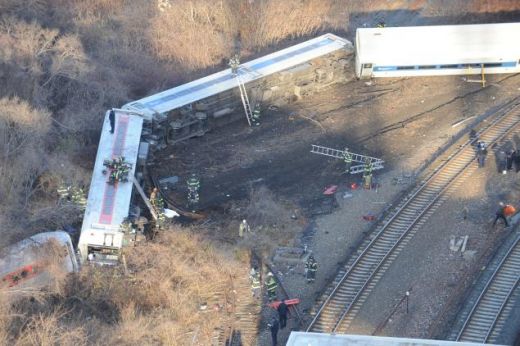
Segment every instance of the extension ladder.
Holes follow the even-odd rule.
[[[243,82],[240,77],[239,73],[236,74],[236,79],[239,87],[241,99],[249,126],[253,125],[252,124],[252,121],[253,111],[251,107],[247,93],[247,91]]]
[[[359,165],[355,165],[350,167],[350,174],[355,174],[360,173],[364,171],[364,164],[367,159],[372,163],[372,170],[378,170],[384,168],[383,163],[385,162],[381,159],[351,152],[350,153],[352,157],[352,162],[362,163]],[[312,145],[311,152],[317,154],[331,157],[339,159],[344,160],[345,152],[344,150],[339,150],[322,146],[316,145]]]

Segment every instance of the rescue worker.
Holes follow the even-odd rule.
[[[344,158],[346,173],[349,174],[352,163],[352,154],[347,147],[344,150]]]
[[[513,159],[515,166],[515,171],[517,174],[520,170],[520,150],[516,149],[515,152]]]
[[[276,280],[271,272],[270,271],[267,275],[267,279],[265,283],[267,289],[268,297],[269,301],[275,300],[277,296],[276,292],[277,286]]]
[[[477,131],[476,133],[475,129],[471,129],[469,135],[470,140],[475,140],[477,137]]]
[[[485,161],[487,154],[487,147],[485,143],[486,142],[480,141],[477,144],[477,153],[478,165],[481,169],[482,168],[485,166]]]
[[[250,273],[251,288],[254,299],[255,298],[259,298],[260,296],[259,292],[260,292],[261,285],[260,278],[260,274],[257,267],[252,267]]]
[[[239,55],[237,54],[235,54],[229,61],[228,65],[230,66],[232,74],[236,75],[237,74],[240,63]]]
[[[84,210],[86,209],[87,201],[85,197],[85,194],[82,188],[73,187],[72,189],[72,193],[71,200],[75,205],[79,207],[79,209]]]
[[[109,112],[109,116],[110,128],[110,133],[113,134],[115,130],[115,112],[116,111],[112,110]]]
[[[71,187],[61,183],[57,190],[57,192],[59,196],[60,199],[65,199],[69,200],[70,198],[70,193]]]
[[[193,211],[195,211],[195,206],[199,201],[199,197],[200,181],[194,172],[187,181],[188,193],[188,205],[191,206]]]
[[[151,204],[154,208],[156,211],[164,209],[164,201],[161,196],[157,188],[153,188],[153,189],[150,195],[150,199],[149,199]]]
[[[245,232],[250,232],[250,227],[246,220],[244,218],[241,223],[239,227],[239,237],[241,238],[243,237]]]
[[[279,328],[279,323],[275,316],[272,319],[268,325],[269,328],[271,333],[272,339],[272,344],[273,346],[277,346],[277,335]]]
[[[150,192],[150,196],[149,200],[152,206],[155,206],[155,200],[157,196],[158,189],[157,188],[153,188],[151,194]]]
[[[500,173],[501,172],[503,174],[507,174],[507,160],[506,153],[502,150],[497,153],[498,168]]]
[[[507,152],[506,159],[506,169],[508,170],[512,170],[513,166],[513,160],[515,153],[515,151],[514,150],[510,150]]]
[[[305,266],[306,278],[308,283],[316,281],[315,280],[316,272],[318,267],[317,263],[313,256],[311,255],[310,255],[307,261]]]
[[[509,224],[508,219],[516,213],[516,209],[511,205],[509,204],[505,204],[502,202],[500,202],[499,205],[500,206],[496,213],[496,215],[495,219],[493,223],[494,228],[496,224],[499,219],[501,219],[504,221],[505,227],[509,227]]]
[[[252,124],[252,125],[259,126],[260,124],[260,119],[261,113],[260,104],[257,103],[252,114],[252,120],[251,118]]]
[[[166,228],[166,216],[164,212],[164,209],[157,211],[156,229],[158,230],[162,230]]]
[[[365,161],[363,176],[363,187],[366,189],[371,189],[372,185],[372,176],[373,166],[370,158],[366,158]]]
[[[277,310],[279,315],[280,329],[284,329],[286,327],[287,321],[288,307],[283,300],[278,307]]]

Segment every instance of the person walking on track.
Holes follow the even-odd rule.
[[[499,203],[500,208],[497,210],[495,219],[493,223],[494,228],[496,224],[499,219],[502,219],[505,225],[505,227],[509,227],[509,225],[508,218],[509,218],[516,213],[516,209],[511,205],[509,204],[505,204],[502,202]]]
[[[287,323],[288,307],[283,300],[279,305],[277,309],[279,316],[280,325],[280,329],[284,329],[285,328]]]
[[[279,323],[275,316],[273,317],[271,321],[268,324],[269,329],[270,329],[272,340],[272,344],[273,346],[277,346],[277,336],[279,328]]]

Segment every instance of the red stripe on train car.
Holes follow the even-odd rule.
[[[2,283],[7,283],[8,287],[12,287],[39,274],[40,265],[35,264],[30,264],[32,265],[27,265],[16,270],[6,275],[2,279]]]
[[[113,216],[114,204],[116,199],[117,189],[117,185],[111,185],[106,182],[105,184],[105,188],[100,216],[99,223],[104,224],[111,224]],[[128,130],[129,120],[129,116],[124,115],[120,115],[117,120],[112,149],[112,158],[118,157],[122,155],[125,143]]]

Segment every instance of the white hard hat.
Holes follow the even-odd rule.
[[[242,222],[245,223],[247,222],[246,219],[243,219]]]

